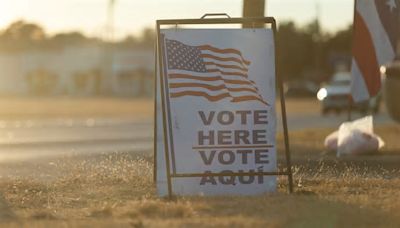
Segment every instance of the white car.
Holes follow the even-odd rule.
[[[331,110],[335,111],[339,113],[344,110],[352,109],[350,110],[357,110],[364,113],[371,111],[375,113],[379,112],[380,95],[373,98],[368,101],[359,103],[354,103],[351,97],[351,76],[350,72],[338,72],[333,76],[331,81],[325,86],[320,89],[317,94],[317,98],[322,102],[322,114],[326,114]]]

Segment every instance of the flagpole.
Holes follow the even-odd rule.
[[[348,99],[347,116],[347,121],[351,121],[352,119],[352,115],[351,111],[352,107],[352,97],[351,90],[350,88],[350,93]],[[356,1],[358,0],[354,0],[353,17],[353,35],[354,33],[355,29],[355,25],[356,9]],[[353,52],[352,55],[352,59],[351,61],[353,61]],[[350,66],[350,70],[351,70],[351,66],[352,62],[351,62]],[[352,42],[354,42],[354,37],[353,40]]]

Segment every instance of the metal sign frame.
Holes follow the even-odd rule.
[[[288,189],[289,193],[293,193],[293,179],[289,141],[284,92],[282,78],[277,77],[276,60],[276,20],[272,17],[242,18],[231,18],[226,14],[206,14],[200,19],[183,19],[161,20],[157,20],[156,25],[157,35],[155,47],[156,48],[155,75],[155,90],[157,90],[157,69],[160,78],[161,98],[163,120],[163,134],[168,136],[168,130],[167,121],[169,110],[166,104],[164,78],[163,80],[164,74],[163,70],[164,64],[163,50],[161,45],[160,32],[161,26],[172,25],[172,26],[185,25],[221,24],[241,24],[246,23],[270,25],[274,35],[275,51],[275,74],[276,82],[278,86],[281,106],[281,111],[285,146],[286,170],[274,172],[262,172],[226,173],[182,173],[180,174],[175,172],[171,173],[170,160],[170,152],[168,147],[167,138],[164,138],[164,148],[166,164],[168,195],[170,199],[174,196],[172,186],[172,178],[201,177],[218,177],[222,176],[226,177],[249,176],[278,176],[280,175],[287,176],[288,180]],[[157,115],[157,91],[155,91],[154,106],[154,173],[154,180],[156,183],[157,169]],[[227,16],[227,18],[205,18],[208,16]]]

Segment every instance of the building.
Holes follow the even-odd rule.
[[[150,49],[107,49],[97,46],[87,46],[83,47],[70,47],[59,50],[52,50],[30,51],[18,53],[0,53],[0,94],[7,95],[61,95],[82,96],[105,95],[132,96],[148,96],[152,94],[154,63],[154,52]]]

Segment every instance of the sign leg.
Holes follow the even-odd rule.
[[[280,96],[282,121],[284,134],[285,148],[286,161],[287,167],[288,184],[289,192],[292,193],[293,191],[293,178],[292,171],[291,156],[289,142],[288,130],[287,121],[286,110],[284,92],[282,79],[278,78],[279,84]]]
[[[157,61],[157,47],[156,42],[154,48],[155,52],[155,62],[154,81],[154,123],[153,121],[154,127],[153,132],[154,142],[153,147],[154,151],[153,158],[153,180],[156,185],[157,179],[157,98],[157,85],[158,87],[157,80],[157,74],[158,70]]]
[[[166,101],[165,94],[165,87],[164,78],[162,77],[166,77],[163,73],[163,67],[164,67],[162,54],[160,53],[164,53],[160,50],[162,49],[161,42],[165,42],[160,38],[160,29],[158,25],[157,28],[157,35],[158,47],[157,49],[159,53],[158,57],[159,63],[159,75],[160,81],[161,95],[161,99],[163,120],[163,127],[164,139],[165,141],[164,146],[166,165],[166,172],[168,191],[168,196],[171,200],[173,195],[172,190],[171,172],[170,167],[170,160],[168,143],[167,142],[168,138],[167,123],[166,124],[167,117],[165,99]]]

